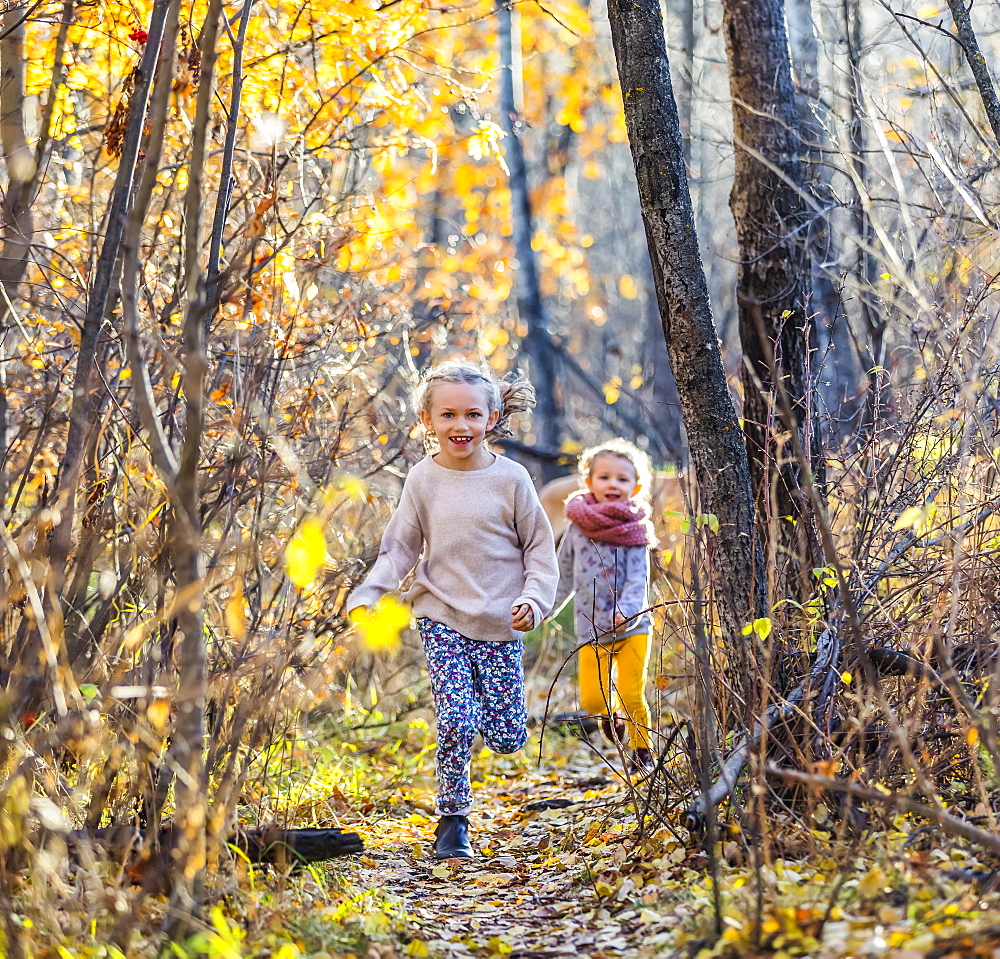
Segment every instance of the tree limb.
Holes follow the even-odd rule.
[[[904,794],[867,788],[851,782],[778,767],[767,763],[764,768],[768,774],[783,779],[788,782],[805,784],[812,787],[845,793],[867,801],[890,805],[899,810],[917,815],[934,822],[951,835],[957,836],[1000,854],[1000,837],[977,827],[949,813],[943,806],[922,802]]]
[[[73,385],[69,428],[59,468],[59,520],[52,533],[50,560],[58,592],[61,588],[72,536],[76,494],[86,443],[97,414],[92,384],[100,332],[104,319],[126,222],[146,117],[147,106],[167,15],[172,0],[154,0],[146,44],[135,80],[120,162],[107,214],[107,229],[94,271],[87,311],[82,330]]]

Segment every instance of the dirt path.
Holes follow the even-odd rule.
[[[642,893],[633,879],[613,883],[627,855],[622,835],[633,823],[621,821],[626,790],[618,776],[586,745],[567,737],[546,745],[551,756],[538,766],[492,756],[474,770],[486,780],[476,787],[477,805],[471,817],[474,842],[482,852],[478,860],[438,862],[429,856],[434,817],[415,814],[383,821],[359,863],[356,880],[362,888],[379,889],[396,899],[407,919],[405,954],[412,956],[461,956],[554,957],[572,955],[617,957],[650,954],[672,937],[650,927],[660,917],[641,908]]]

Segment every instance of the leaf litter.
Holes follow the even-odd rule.
[[[431,857],[433,780],[427,776],[423,797],[414,792],[366,832],[367,854],[337,868],[345,886],[384,897],[395,917],[393,928],[352,955],[383,959],[406,956],[542,959],[573,955],[616,957],[810,956],[825,959],[855,956],[936,957],[982,956],[1000,959],[1000,897],[993,891],[998,867],[980,850],[924,834],[923,824],[903,815],[885,823],[885,829],[847,840],[829,831],[831,812],[822,806],[814,812],[814,828],[805,831],[799,821],[771,819],[771,834],[756,849],[730,824],[718,848],[719,923],[707,856],[699,844],[679,828],[659,826],[640,842],[633,794],[615,769],[619,759],[571,736],[546,738],[545,758],[537,764],[524,757],[494,756],[485,751],[474,760],[475,807],[469,819],[479,858],[438,862]]]

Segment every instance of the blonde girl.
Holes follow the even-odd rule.
[[[416,616],[431,679],[437,723],[438,822],[433,854],[439,859],[474,856],[468,830],[468,815],[472,805],[470,773],[472,742],[479,731],[492,751],[509,754],[522,748],[527,738],[522,659],[524,650],[521,634],[540,622],[553,603],[558,576],[552,532],[527,470],[489,448],[488,441],[510,435],[509,417],[534,405],[534,390],[520,374],[499,381],[489,370],[461,359],[435,366],[424,377],[415,401],[432,449],[407,475],[400,501],[383,534],[378,557],[366,579],[348,598],[349,615],[397,589],[415,567],[414,579],[405,596]]]
[[[587,489],[571,496],[564,507],[569,524],[559,550],[559,586],[554,607],[558,608],[575,595],[575,628],[578,642],[592,641],[579,651],[580,708],[602,717],[602,727],[612,740],[623,736],[626,730],[631,751],[626,771],[632,776],[644,779],[653,769],[650,741],[650,712],[645,696],[650,645],[651,618],[648,611],[649,551],[654,542],[646,495],[651,483],[651,466],[648,456],[628,441],[619,438],[584,451],[579,466]],[[617,666],[617,681],[612,677]]]

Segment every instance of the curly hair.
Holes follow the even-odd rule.
[[[425,411],[429,413],[434,388],[439,384],[454,383],[481,386],[490,413],[497,411],[499,415],[496,423],[486,434],[486,440],[497,440],[513,435],[509,425],[510,418],[516,414],[529,410],[535,405],[535,391],[523,374],[513,371],[499,378],[488,368],[463,359],[456,359],[443,362],[429,369],[423,376],[414,398],[418,414]]]
[[[579,456],[578,469],[581,477],[587,478],[591,475],[596,458],[603,454],[613,455],[628,460],[635,470],[637,483],[641,488],[635,499],[648,506],[651,489],[653,469],[650,457],[635,445],[623,438],[619,437],[584,450]]]

